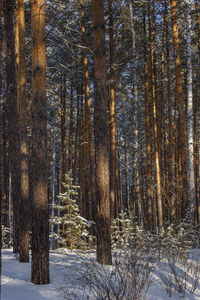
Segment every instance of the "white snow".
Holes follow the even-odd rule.
[[[50,269],[51,283],[48,285],[35,285],[30,282],[30,275],[31,263],[19,263],[15,255],[13,254],[11,249],[2,250],[3,265],[2,272],[2,295],[1,300],[70,300],[78,299],[76,300],[96,299],[91,296],[87,297],[89,292],[85,287],[83,281],[79,280],[81,276],[80,272],[83,271],[84,266],[83,262],[86,261],[90,264],[91,257],[95,259],[95,253],[86,254],[75,251],[71,252],[65,249],[59,249],[54,251],[50,251]],[[181,299],[196,300],[200,299],[200,284],[194,294],[186,294],[184,298],[180,296],[174,295],[170,298],[166,292],[159,275],[162,270],[157,267],[153,270],[152,279],[152,283],[147,294],[147,300],[167,300],[172,299],[176,300]]]

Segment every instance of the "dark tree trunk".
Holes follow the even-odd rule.
[[[16,75],[15,68],[14,35],[14,31],[13,24],[15,1],[11,0],[9,1],[4,1],[4,23],[6,42],[6,82],[7,86],[6,90],[7,96],[7,109],[8,125],[9,147],[9,157],[10,161],[11,181],[12,192],[13,208],[13,252],[17,253],[19,249],[19,234],[20,230],[19,225],[19,217],[20,191],[21,190],[20,183],[20,164],[19,141],[18,111],[17,108],[17,98]]]
[[[107,112],[106,89],[106,72],[105,49],[105,34],[104,11],[104,0],[92,0],[93,18],[93,31],[94,53],[94,65],[95,87],[95,114],[94,118],[95,138],[95,142],[96,176],[96,190],[97,212],[97,218],[96,222],[97,226],[96,230],[97,236],[97,261],[102,264],[112,264],[111,250],[110,229],[110,205],[109,182],[109,168],[108,145],[108,127]]]

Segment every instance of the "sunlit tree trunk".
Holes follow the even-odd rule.
[[[151,69],[151,84],[152,94],[153,116],[153,126],[154,138],[155,158],[156,180],[157,203],[158,207],[158,223],[159,227],[163,227],[163,212],[162,205],[161,184],[161,175],[160,171],[159,150],[158,130],[157,109],[157,105],[156,84],[156,79],[155,58],[155,27],[154,6],[154,0],[153,2],[153,20],[151,20],[151,16],[150,7],[149,5],[149,31],[150,47]],[[152,23],[153,25],[153,30],[154,32],[152,34]]]
[[[116,128],[115,122],[116,124],[115,116],[116,112],[115,111],[115,81],[114,60],[114,45],[113,14],[113,10],[112,6],[113,4],[113,0],[109,0],[109,27],[110,57],[110,101],[109,106],[110,110],[109,111],[110,115],[109,126],[110,148],[110,202],[111,208],[110,206],[111,218],[111,223],[112,225],[114,219],[115,213],[115,202],[116,182],[116,131],[115,126]]]
[[[29,222],[30,218],[29,188],[28,161],[27,133],[26,122],[27,105],[26,98],[26,63],[25,40],[25,23],[24,4],[24,0],[17,0],[17,22],[19,37],[19,55],[18,78],[18,89],[19,93],[18,95],[19,119],[20,139],[21,173],[21,193],[20,216],[21,225],[20,242],[20,253],[19,262],[29,262]]]
[[[178,148],[179,176],[179,187],[180,197],[179,201],[183,201],[182,210],[183,217],[187,203],[187,180],[186,157],[186,147],[185,128],[184,109],[182,93],[182,84],[180,64],[181,64],[180,59],[179,38],[176,11],[176,0],[170,0],[171,4],[172,22],[174,49],[175,76],[176,84],[176,95],[178,111]]]
[[[17,100],[17,91],[16,80],[15,63],[14,40],[14,12],[15,2],[12,0],[8,1],[4,1],[4,24],[6,43],[6,82],[7,86],[6,90],[7,96],[7,109],[8,125],[9,147],[9,158],[10,162],[11,182],[12,189],[13,211],[13,252],[16,253],[19,251],[19,234],[20,230],[19,225],[19,214],[20,192],[21,187],[20,186],[20,164],[19,141],[19,134]]]
[[[32,2],[31,17],[31,30],[32,52],[32,140],[31,167],[31,178],[30,183],[33,214],[32,221],[32,253],[31,276],[31,282],[38,284],[47,284],[50,282],[49,269],[49,225],[48,221],[49,217],[49,211],[47,189],[47,108],[46,85],[46,56],[45,33],[45,0],[36,0]]]
[[[95,135],[96,167],[96,190],[97,212],[96,230],[97,234],[97,261],[102,264],[112,264],[111,251],[110,228],[110,204],[109,181],[109,168],[108,145],[107,111],[106,90],[106,72],[105,49],[105,33],[104,10],[104,0],[93,0],[92,3],[93,27],[94,58],[95,98],[95,112],[94,121]]]
[[[89,82],[88,64],[87,55],[86,33],[85,20],[85,15],[83,3],[83,0],[80,0],[81,16],[81,24],[82,38],[83,50],[82,48],[83,54],[84,78],[85,84],[85,102],[86,126],[88,134],[88,143],[89,157],[90,179],[91,201],[92,201],[91,206],[92,204],[92,219],[95,220],[96,195],[95,188],[95,174],[94,153],[94,148],[92,136],[93,136],[92,127],[91,112],[90,103]]]

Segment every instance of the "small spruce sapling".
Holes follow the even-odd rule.
[[[63,212],[63,216],[57,216],[52,219],[52,223],[60,225],[61,223],[62,227],[61,235],[56,235],[57,240],[62,246],[70,248],[70,250],[75,249],[80,249],[85,250],[91,247],[92,243],[92,237],[89,231],[90,225],[88,221],[85,218],[81,217],[78,205],[77,205],[76,201],[78,194],[77,190],[80,186],[73,185],[72,172],[71,169],[68,174],[65,175],[65,182],[62,183],[65,188],[65,192],[59,195],[60,202],[60,206],[56,206],[56,208]],[[52,236],[56,236],[53,233]]]

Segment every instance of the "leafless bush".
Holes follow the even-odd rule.
[[[152,261],[137,250],[124,254],[115,252],[113,260],[113,266],[107,266],[98,264],[95,260],[84,261],[81,273],[81,279],[84,282],[86,290],[88,290],[88,299],[107,300],[132,300],[130,299],[138,300],[145,299],[148,289],[151,283],[151,274],[153,265]]]
[[[179,294],[183,296],[187,293],[193,294],[198,286],[198,285],[200,278],[200,263],[199,256],[195,255],[193,255],[189,259],[187,255],[181,258],[179,256],[173,255],[175,256],[168,256],[168,267],[165,271],[161,276],[162,281],[166,290],[170,297],[174,294]]]

